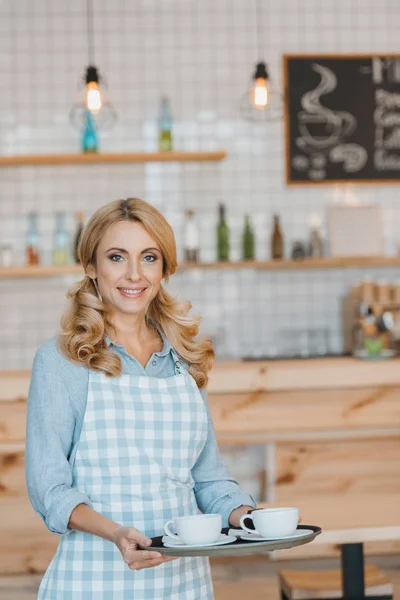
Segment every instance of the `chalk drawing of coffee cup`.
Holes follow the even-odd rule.
[[[321,96],[330,93],[336,89],[337,83],[337,79],[334,73],[326,67],[313,63],[312,69],[321,76],[321,80],[317,87],[313,90],[304,94],[301,100],[301,104],[303,109],[298,115],[298,123],[300,135],[299,146],[307,145],[313,148],[321,150],[328,148],[337,144],[345,137],[351,134],[356,128],[357,122],[354,116],[348,112],[344,111],[334,111],[321,105],[320,100]]]

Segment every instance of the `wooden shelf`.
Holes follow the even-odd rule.
[[[83,271],[80,265],[50,266],[41,265],[39,266],[24,266],[0,267],[0,279],[14,279],[37,278],[59,277],[71,275],[83,275]]]
[[[223,262],[201,263],[196,264],[190,263],[181,263],[178,268],[180,271],[192,269],[253,269],[278,271],[283,270],[341,269],[352,268],[385,267],[400,267],[400,256],[396,257],[329,257],[317,259],[253,261]],[[0,279],[9,279],[51,277],[74,275],[81,275],[83,272],[80,265],[54,266],[42,266],[36,266],[0,267]]]
[[[251,261],[231,261],[223,262],[201,263],[197,265],[190,263],[183,263],[179,265],[179,270],[186,269],[201,268],[248,269],[271,270],[277,271],[286,270],[336,269],[351,268],[380,267],[400,266],[400,256],[390,257],[383,256],[359,257],[327,257],[315,259],[310,258],[294,260],[287,259],[281,260]]]
[[[226,151],[205,151],[191,152],[181,151],[159,152],[123,153],[93,153],[85,154],[81,153],[71,154],[27,155],[0,156],[0,166],[6,167],[36,165],[55,165],[78,164],[122,163],[168,162],[220,161],[226,157]]]

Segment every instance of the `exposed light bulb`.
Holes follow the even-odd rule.
[[[253,87],[252,94],[253,97],[252,100],[256,108],[261,109],[265,108],[268,104],[269,100],[268,88],[266,79],[260,77],[260,78],[256,79],[255,84]]]
[[[99,111],[102,106],[102,102],[101,93],[99,87],[100,78],[98,71],[96,67],[92,65],[87,67],[85,78],[86,86],[86,95],[85,102],[86,106],[91,112],[95,113]]]
[[[87,84],[86,95],[86,106],[90,111],[95,113],[99,111],[102,107],[102,98],[100,90],[97,82],[92,81]]]
[[[259,62],[256,66],[256,70],[253,78],[254,82],[252,90],[252,101],[255,107],[259,109],[265,108],[268,104],[269,99],[268,90],[268,75],[266,65],[264,62]]]

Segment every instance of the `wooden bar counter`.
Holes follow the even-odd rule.
[[[400,524],[400,359],[370,362],[348,358],[251,362],[217,362],[212,371],[208,388],[211,408],[219,444],[226,450],[233,446],[246,452],[246,445],[259,445],[265,459],[265,468],[256,473],[249,462],[249,470],[259,482],[260,500],[276,505],[299,505],[303,523],[319,525],[326,530],[383,525]],[[58,544],[58,537],[49,533],[30,505],[25,487],[24,462],[26,401],[30,375],[29,371],[0,372],[0,573],[43,572]],[[311,544],[282,553],[281,558],[288,558],[331,555],[338,550],[331,545]],[[400,542],[380,540],[366,545],[365,553],[400,553]]]

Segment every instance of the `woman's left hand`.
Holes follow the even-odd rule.
[[[235,528],[240,528],[240,519],[242,515],[246,514],[250,510],[259,510],[265,507],[261,507],[258,509],[251,506],[240,506],[232,511],[229,517],[228,522],[229,526]],[[298,523],[300,523],[302,519],[301,520],[301,516],[299,516]]]
[[[230,515],[228,521],[229,526],[235,528],[240,528],[240,518],[247,513],[250,509],[254,509],[254,507],[250,506],[243,506],[243,505],[233,510]]]

